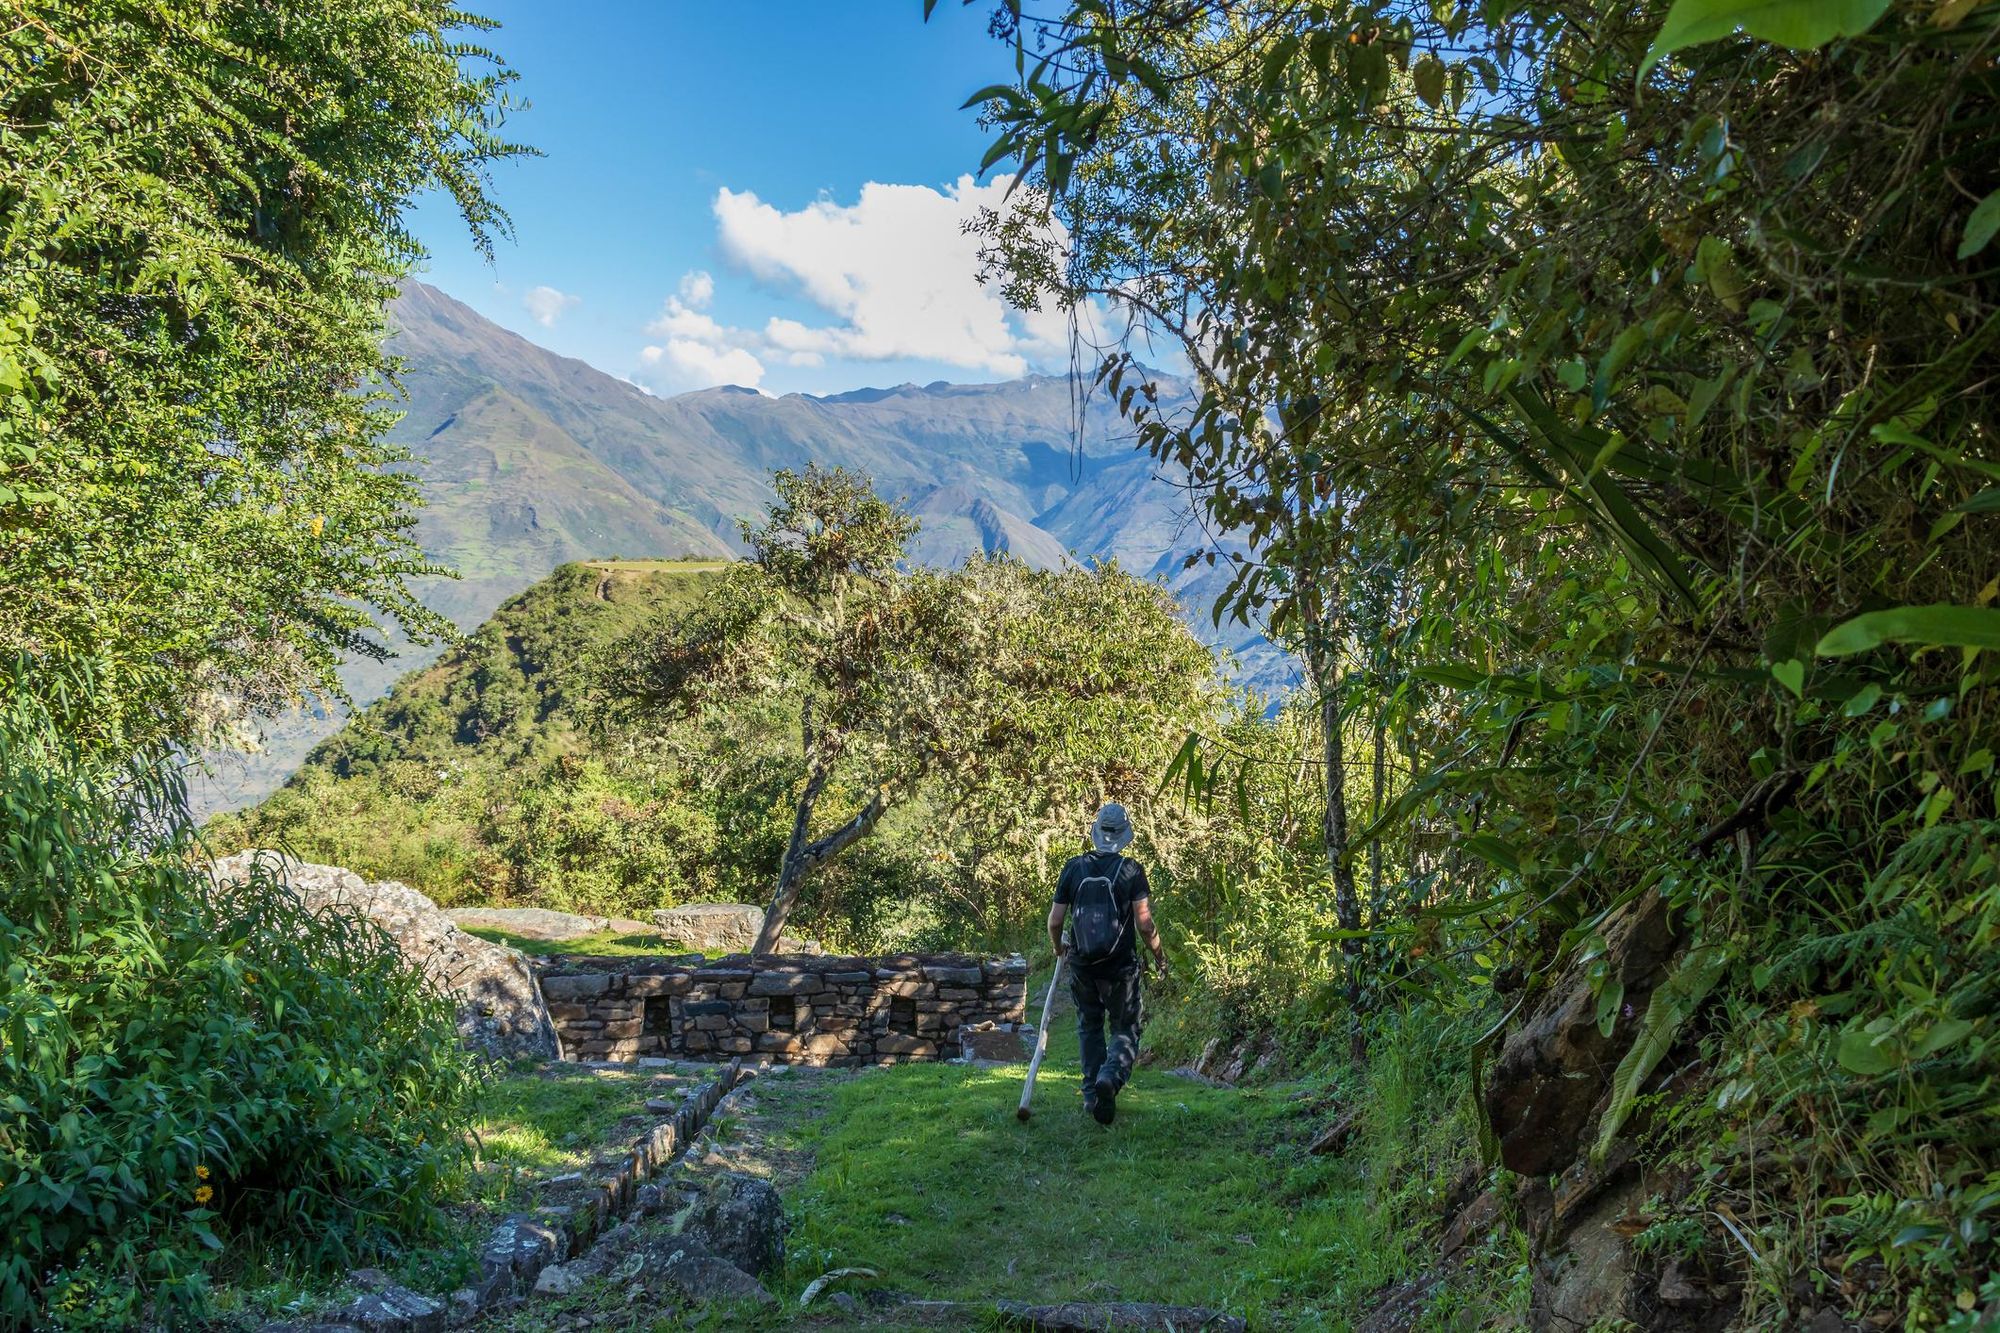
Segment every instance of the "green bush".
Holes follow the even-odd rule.
[[[172,769],[157,761],[109,771],[93,766],[34,709],[18,702],[0,708],[0,1326],[125,1327],[142,1319],[181,1324],[203,1311],[211,1271],[254,1246],[306,1268],[350,1263],[382,1254],[436,1224],[438,1186],[460,1170],[474,1070],[457,1043],[452,1006],[400,960],[387,936],[361,919],[310,911],[268,870],[233,888],[218,888],[194,868],[198,851]]]

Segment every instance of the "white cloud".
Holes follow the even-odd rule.
[[[726,327],[702,311],[713,299],[714,285],[711,275],[695,269],[682,276],[677,295],[667,297],[660,315],[646,326],[646,332],[664,341],[641,349],[644,386],[673,392],[730,384],[757,387],[766,371],[755,351],[760,341],[752,332]]]
[[[1066,322],[1059,311],[1025,315],[1009,307],[996,289],[979,285],[979,238],[965,234],[964,224],[984,209],[1005,207],[1005,181],[981,185],[968,174],[942,192],[923,186],[867,183],[853,206],[822,199],[794,212],[781,211],[748,192],[719,189],[714,207],[723,254],[760,280],[792,287],[839,322],[815,328],[790,319],[772,319],[763,332],[768,345],[784,350],[863,360],[927,359],[1013,377],[1027,371],[1031,360],[1066,356]]]
[[[563,292],[550,286],[542,285],[533,288],[522,297],[522,303],[536,322],[547,328],[552,328],[563,313],[573,307],[581,304],[581,297]]]
[[[765,367],[753,353],[742,348],[718,348],[694,339],[670,336],[663,344],[646,346],[640,354],[648,373],[642,381],[644,387],[656,386],[675,391],[729,384],[757,387],[765,374]]]
[[[714,280],[707,271],[691,270],[680,279],[678,292],[679,300],[689,307],[696,309],[706,308],[712,299],[714,291]]]
[[[929,360],[1004,377],[1023,375],[1033,364],[1068,360],[1067,319],[1062,311],[1020,312],[977,281],[979,239],[965,233],[964,224],[987,208],[1004,208],[1005,182],[983,186],[967,175],[942,191],[920,186],[868,183],[852,206],[824,199],[787,213],[746,192],[719,189],[714,202],[719,250],[731,264],[759,281],[798,294],[829,317],[824,323],[773,316],[760,328],[730,326],[710,315],[716,284],[708,271],[689,270],[646,329],[657,341],[642,353],[645,374],[664,392],[728,382],[756,386],[769,364],[812,369],[833,361]]]

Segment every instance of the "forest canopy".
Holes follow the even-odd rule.
[[[485,192],[485,169],[521,151],[500,137],[511,74],[474,40],[491,25],[443,0],[341,0],[309,7],[245,3],[31,0],[13,7],[0,39],[0,564],[0,655],[26,654],[31,675],[78,734],[118,752],[162,742],[199,746],[222,738],[254,714],[339,690],[334,671],[343,657],[387,654],[378,612],[420,641],[449,628],[411,596],[405,580],[432,570],[411,539],[418,487],[386,440],[389,360],[381,349],[384,306],[422,253],[402,214],[422,189],[446,190],[482,247],[507,221]],[[88,706],[58,697],[57,682],[82,669],[96,682]]]
[[[2000,8],[1975,2],[1291,3],[1076,2],[1045,14],[994,7],[1021,77],[974,96],[995,136],[986,164],[1017,175],[1009,210],[985,219],[990,276],[1023,302],[1107,304],[1129,333],[1098,350],[1097,379],[1160,462],[1187,469],[1215,526],[1249,539],[1226,604],[1298,645],[1320,697],[1328,871],[1348,952],[1344,987],[1357,1012],[1419,991],[1430,1005],[1478,1014],[1470,1062],[1489,1159],[1534,1176],[1607,1151],[1666,1072],[1705,1089],[1647,1131],[1693,1179],[1672,1217],[1795,1207],[1799,1233],[1752,1246],[1762,1291],[1782,1292],[1790,1264],[1873,1265],[1924,1308],[1970,1310],[1985,1274],[1971,1241],[1995,1197],[1996,792],[2000,441],[1994,439],[2000,159],[1992,150]],[[1534,1087],[1548,1016],[1572,986],[1587,985],[1605,1050],[1622,1057],[1600,1113]],[[1408,776],[1358,829],[1346,809],[1355,733],[1393,740]],[[1158,410],[1135,352],[1144,336],[1179,344],[1203,390],[1190,411]],[[1811,1142],[1775,1183],[1704,1147],[1755,1124]],[[1670,983],[1626,997],[1624,944],[1639,922],[1677,959]],[[1226,792],[1236,756],[1193,745],[1179,767],[1194,796]],[[1362,856],[1389,873],[1357,893]]]

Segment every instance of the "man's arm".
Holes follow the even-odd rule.
[[[1062,940],[1062,931],[1069,909],[1066,903],[1058,901],[1052,905],[1047,921],[1048,934],[1055,953],[1060,958],[1065,952]]]
[[[1151,911],[1149,898],[1140,898],[1134,904],[1134,918],[1136,927],[1152,953],[1160,976],[1164,978],[1169,970],[1158,930]]]

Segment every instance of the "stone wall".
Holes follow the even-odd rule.
[[[990,960],[964,955],[900,955],[868,958],[800,955],[697,957],[572,957],[553,960],[541,971],[541,989],[569,1060],[626,1060],[648,1057],[715,1058],[762,1056],[781,1062],[817,1065],[860,1065],[957,1055],[959,1027],[983,1023],[1014,1024],[1024,1020],[1026,963],[1020,956]]]

